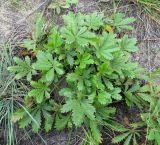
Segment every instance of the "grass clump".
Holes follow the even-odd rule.
[[[8,66],[13,65],[12,57],[11,52],[12,45],[10,43],[6,43],[6,44],[1,45],[1,49],[2,47],[3,49],[0,55],[1,64],[0,65],[0,127],[3,131],[4,129],[4,137],[6,141],[5,143],[9,145],[13,145],[16,144],[16,135],[13,122],[11,120],[14,112],[18,106],[18,102],[20,94],[22,94],[23,91],[19,89],[18,84],[15,80],[14,76],[11,74],[10,74],[8,70],[7,71]]]

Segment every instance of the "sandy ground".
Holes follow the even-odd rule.
[[[131,36],[137,38],[139,48],[140,48],[138,53],[133,55],[135,60],[136,60],[143,66],[148,70],[151,71],[155,69],[160,66],[160,25],[149,17],[143,13],[144,12],[133,3],[128,3],[127,0],[120,0],[117,11],[123,12],[128,16],[133,16],[136,18],[136,22],[134,24],[135,29],[127,33]],[[19,3],[12,2],[9,0],[0,0],[0,42],[8,40],[12,40],[13,42],[17,42],[22,40],[27,36],[29,32],[31,32],[34,24],[36,13],[40,11],[44,12],[46,5],[49,1],[41,0],[11,0]],[[113,11],[112,0],[80,0],[80,2],[76,8],[77,11],[87,12],[91,12],[96,10],[99,11],[103,11],[106,13],[110,13]],[[53,131],[47,134],[42,134],[48,145],[67,145],[68,141],[68,138],[70,138],[69,133],[66,131],[59,133]],[[78,144],[78,140],[80,140],[80,135],[76,134],[78,135],[72,139]],[[35,137],[37,142],[36,144],[40,145],[41,144],[38,138]],[[48,15],[50,14],[47,10],[44,14]],[[83,132],[77,131],[81,134]],[[25,143],[28,145],[28,142]],[[25,145],[24,141],[23,144]]]

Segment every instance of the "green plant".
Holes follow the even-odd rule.
[[[125,35],[121,38],[115,34],[105,32],[105,25],[107,24],[102,14],[94,13],[85,15],[80,13],[76,14],[69,12],[68,14],[63,16],[64,26],[59,28],[54,28],[49,31],[46,41],[40,41],[36,38],[43,37],[43,24],[38,25],[39,21],[36,24],[36,28],[32,36],[31,40],[24,41],[24,45],[29,51],[33,51],[36,55],[36,58],[30,58],[31,63],[27,63],[28,68],[24,75],[29,75],[28,80],[31,85],[31,89],[26,97],[24,98],[26,107],[16,112],[15,111],[14,120],[19,122],[21,128],[25,127],[29,124],[32,124],[33,130],[37,132],[41,125],[41,119],[45,122],[43,126],[47,126],[46,132],[47,131],[54,127],[60,130],[66,127],[80,127],[84,125],[88,134],[88,138],[92,139],[93,144],[98,144],[102,142],[102,137],[101,130],[103,125],[110,127],[113,125],[112,117],[115,112],[115,108],[111,108],[110,105],[115,101],[120,101],[125,98],[124,91],[126,83],[128,83],[129,88],[133,85],[130,80],[139,79],[141,75],[141,71],[137,70],[138,64],[131,60],[131,53],[137,51],[136,40]],[[112,24],[115,29],[120,30],[124,28],[130,29],[129,23],[133,22],[134,18],[126,18],[124,23],[117,26],[118,20],[113,20]],[[17,74],[21,73],[24,66],[16,63],[20,69],[14,70],[15,66],[8,67],[10,71]],[[113,19],[122,19],[125,17],[119,14]],[[26,59],[22,60],[22,64],[26,64]],[[24,78],[27,76],[20,75],[22,76],[16,79]],[[47,118],[48,118],[53,118],[48,123]],[[51,103],[52,100],[55,103]],[[45,114],[48,114],[46,118]]]
[[[147,127],[147,131],[146,140],[152,141],[155,145],[160,145],[160,139],[159,141],[160,135],[160,114],[159,116],[160,102],[159,96],[160,94],[160,85],[156,85],[151,83],[142,87],[140,91],[143,92],[144,92],[148,93],[148,97],[146,94],[143,98],[147,101],[148,101],[150,105],[149,109],[146,113],[142,113],[141,116],[142,120],[146,123]]]
[[[71,5],[79,3],[78,2],[78,0],[55,0],[55,1],[51,3],[48,7],[50,9],[56,10],[54,11],[58,14],[60,14],[62,8],[67,9],[65,8],[70,8],[71,6]]]
[[[51,128],[53,119],[52,118],[51,114],[50,116],[50,111],[54,110],[53,109],[50,105],[49,103],[46,103],[38,105],[31,109],[27,108],[24,109],[24,108],[17,110],[12,119],[15,123],[18,119],[19,120],[19,124],[20,128],[23,128],[29,125],[30,124],[32,124],[32,129],[34,132],[38,132],[38,130],[40,127],[42,122],[41,117],[43,115],[45,119],[45,123],[44,127],[47,132],[50,128]],[[34,118],[31,117],[34,116]]]
[[[110,25],[114,27],[119,33],[120,31],[125,29],[126,30],[132,30],[133,28],[133,27],[129,25],[131,23],[135,21],[135,18],[131,17],[127,17],[127,19],[123,13],[114,13],[111,17],[106,19],[106,22]]]
[[[11,120],[13,113],[18,107],[19,106],[18,103],[20,101],[19,94],[25,94],[25,89],[22,87],[18,87],[20,86],[20,82],[16,82],[15,77],[7,70],[8,66],[12,65],[13,63],[11,51],[12,51],[12,47],[13,47],[9,41],[8,43],[4,43],[0,45],[1,50],[0,59],[1,59],[0,66],[0,127],[3,132],[4,130],[4,144],[11,145],[13,145],[17,143],[16,133],[15,130],[15,126]]]
[[[129,145],[131,144],[136,145],[138,144],[138,140],[141,136],[142,131],[142,127],[144,127],[144,123],[142,122],[136,122],[138,123],[134,123],[130,124],[130,127],[126,128],[119,124],[117,124],[117,126],[112,127],[113,130],[121,133],[122,134],[118,135],[112,139],[112,143],[116,143],[123,142],[124,145]]]
[[[39,16],[36,22],[34,30],[33,30],[31,38],[25,39],[22,45],[22,47],[27,48],[29,51],[32,50],[34,51],[39,49],[36,48],[38,48],[42,49],[41,44],[44,39],[45,32],[43,28],[44,28],[44,23],[45,21],[43,17]]]
[[[8,70],[13,72],[17,72],[17,76],[16,74],[15,78],[20,79],[26,76],[28,81],[32,80],[31,79],[32,74],[36,73],[35,72],[32,68],[31,65],[31,61],[29,57],[27,56],[24,61],[19,58],[15,57],[14,60],[15,61],[17,65],[13,67],[12,65],[12,67],[8,67]]]
[[[18,145],[19,139],[20,139],[20,135],[18,134],[17,136],[17,125],[14,124],[13,119],[13,114],[19,107],[23,107],[23,101],[22,97],[26,96],[27,94],[27,88],[25,84],[21,81],[17,81],[16,78],[22,78],[20,77],[15,76],[8,71],[8,67],[14,64],[12,54],[12,50],[13,50],[15,46],[10,43],[12,42],[7,42],[0,45],[1,50],[0,59],[1,60],[0,65],[0,130],[3,131],[3,135],[5,136],[1,136],[2,141],[4,144],[11,145]],[[17,70],[20,70],[21,74],[19,76],[21,75],[24,76],[22,71],[27,69],[25,67],[20,69],[19,68],[25,64],[20,62],[22,62],[22,59],[19,63],[19,61],[15,61],[19,64],[21,65],[17,66]],[[15,67],[13,67],[12,71],[15,72]],[[26,73],[25,73],[26,74],[25,76],[29,75]],[[27,133],[28,132],[24,130],[24,132],[26,132]],[[20,59],[18,58],[17,58],[18,60]]]
[[[12,75],[7,71],[7,67],[11,65],[12,65],[11,57],[10,53],[11,53],[10,47],[11,49],[11,45],[9,43],[7,44],[3,44],[2,43],[1,48],[5,49],[1,51],[0,57],[1,61],[0,66],[0,113],[0,128],[5,130],[4,135],[5,140],[8,145],[15,144],[16,139],[15,138],[14,126],[12,122],[10,120],[16,107],[16,100],[14,100],[13,95],[15,93],[17,86],[14,80]]]

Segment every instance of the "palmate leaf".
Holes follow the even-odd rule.
[[[94,60],[92,59],[90,54],[86,53],[84,54],[80,57],[79,55],[78,60],[76,60],[75,64],[79,64],[79,67],[82,69],[86,68],[87,65],[95,63],[94,62]]]
[[[91,104],[90,103],[88,100],[83,100],[82,104],[81,102],[81,106],[83,109],[84,113],[89,119],[93,121],[94,119],[95,121],[95,117],[94,113],[96,112],[95,107]]]
[[[160,139],[159,141],[160,135],[160,133],[158,129],[156,128],[152,128],[149,130],[149,134],[147,136],[148,140],[153,141],[154,141],[158,144],[156,145],[160,145]]]
[[[89,87],[91,86],[91,82],[90,77],[91,69],[86,70],[82,70],[78,68],[77,68],[74,73],[69,73],[67,76],[67,81],[68,83],[76,86],[79,91],[81,91],[85,89],[87,88],[85,87]]]
[[[45,21],[43,17],[41,16],[40,15],[36,21],[35,28],[35,29],[33,33],[32,32],[32,36],[33,40],[37,41],[39,37],[40,37],[44,34],[43,29],[44,23]]]
[[[22,44],[22,47],[28,49],[28,50],[32,50],[35,51],[36,49],[36,41],[29,39],[25,39]]]
[[[125,126],[120,125],[122,124],[117,123],[114,125],[112,127],[113,130],[116,131],[120,132],[120,135],[118,135],[112,139],[112,143],[119,143],[123,142],[123,145],[128,145],[132,144],[136,145],[137,140],[136,137],[140,137],[138,138],[142,137],[140,135],[139,129],[142,127],[144,127],[145,123],[143,122],[137,122],[130,125],[131,128],[125,128]]]
[[[74,124],[78,127],[83,123],[84,119],[84,118],[86,115],[89,119],[94,120],[95,116],[94,114],[95,112],[95,108],[86,100],[80,101],[74,99],[66,101],[66,104],[63,105],[61,109],[62,114],[63,113],[66,113],[72,111],[72,120]]]
[[[36,51],[37,47],[36,49],[37,45],[37,42],[40,37],[44,35],[43,29],[44,23],[45,22],[44,18],[39,16],[37,20],[36,21],[35,27],[33,33],[32,34],[32,38],[30,39],[25,39],[22,44],[22,47],[27,48],[25,49]]]
[[[139,144],[137,142],[136,136],[134,134],[133,140],[133,144],[135,145]]]
[[[117,72],[121,78],[126,78],[124,77],[132,78],[132,79],[136,77],[142,72],[141,67],[140,68],[136,62],[134,62],[130,61],[130,56],[125,55],[122,53],[117,53],[114,58],[115,59],[111,60],[111,64],[113,71]]]
[[[88,28],[89,29],[97,30],[98,29],[103,25],[103,14],[99,14],[96,12],[94,12],[94,13],[86,15],[85,18],[85,24]]]
[[[15,61],[17,65],[9,67],[8,68],[9,71],[16,73],[16,76],[14,76],[18,79],[20,79],[24,77],[27,77],[27,80],[30,81],[33,73],[34,74],[36,73],[35,70],[34,71],[31,65],[31,61],[29,57],[28,56],[24,58],[26,59],[24,60],[19,59],[21,58],[15,57],[14,60]]]
[[[146,84],[144,86],[140,87],[138,92],[143,93],[149,93],[151,88],[150,85]]]
[[[33,121],[32,124],[32,129],[34,132],[38,132],[38,131],[40,127],[42,122],[41,117],[41,111],[39,110],[35,110],[32,112],[32,116],[34,116],[34,118],[38,123],[38,125],[36,125]]]
[[[61,109],[61,112],[63,113],[67,113],[71,111],[72,111],[72,107],[74,102],[71,100],[67,100],[66,102]]]
[[[44,98],[50,98],[50,93],[49,92],[50,90],[48,86],[46,86],[48,85],[39,81],[37,82],[33,81],[32,80],[31,85],[33,88],[28,94],[29,97],[33,97],[36,101],[38,104],[43,102]]]
[[[74,60],[74,56],[76,56],[76,53],[73,51],[69,51],[66,56],[68,57],[66,58],[69,65],[72,66],[74,65],[75,61]]]
[[[53,66],[53,60],[54,62],[52,55],[49,53],[44,52],[40,51],[37,53],[37,62],[34,64],[33,65],[34,68],[38,70],[42,70],[46,71],[51,69]]]
[[[120,132],[127,132],[128,130],[128,129],[124,127],[124,126],[116,122],[115,122],[111,128],[113,131]]]
[[[71,29],[75,32],[76,31],[78,27],[83,26],[84,26],[85,22],[85,15],[80,13],[76,14],[72,13],[74,12],[69,12],[68,14],[63,16],[63,18],[65,26],[66,26],[70,29],[73,28]]]
[[[124,145],[130,145],[132,137],[132,134],[128,136],[124,143]]]
[[[26,115],[26,116],[23,117],[19,122],[19,126],[20,128],[24,128],[30,124],[31,124],[32,120],[31,118]],[[39,125],[36,126],[39,127]]]
[[[49,53],[44,52],[40,51],[39,51],[37,55],[37,62],[33,64],[33,68],[37,70],[39,70],[47,73],[46,74],[45,76],[47,81],[53,81],[54,77],[55,79],[55,74],[60,75],[62,75],[64,72],[62,64],[60,63],[55,59],[53,59],[52,55]]]
[[[106,79],[105,78],[105,83],[106,87],[110,90],[113,90],[114,88],[114,87],[111,81],[110,81]]]
[[[66,104],[64,104],[61,110],[62,114],[63,113],[67,112],[72,111],[72,118],[73,122],[76,126],[80,126],[83,122],[84,112],[83,112],[79,101],[75,100],[70,100],[66,101]]]
[[[125,18],[125,15],[122,13],[116,13],[115,15],[114,13],[113,20],[110,24],[115,27],[118,31],[121,31],[123,29],[131,30],[134,28],[128,24],[130,24],[134,22],[135,20],[135,18],[131,17],[129,17]]]
[[[95,45],[95,44],[98,40],[98,39],[95,34],[95,33],[92,32],[88,30],[88,29],[85,24],[85,15],[84,15],[80,13],[76,14],[78,15],[72,13],[68,13],[70,14],[63,16],[64,21],[65,25],[66,26],[61,29],[61,34],[66,41],[66,43],[70,44],[74,44],[73,43],[79,46],[83,46],[82,47],[89,45],[90,43],[94,45]]]
[[[74,91],[70,88],[64,88],[59,91],[60,96],[63,96],[67,98],[72,98],[74,95]]]
[[[158,132],[155,132],[155,139],[158,145],[160,145],[160,139],[159,141],[160,136],[160,132],[156,131]]]
[[[120,46],[122,50],[129,52],[134,52],[138,51],[138,47],[136,46],[137,40],[134,38],[128,38],[128,35],[124,35],[120,42]]]
[[[97,39],[94,33],[93,33],[89,31],[88,31],[86,27],[81,27],[80,29],[76,28],[74,29],[76,30],[72,30],[75,28],[70,28],[66,27],[61,29],[63,30],[61,31],[62,35],[66,40],[66,43],[71,44],[73,43],[78,44],[78,45],[83,47],[89,45],[89,43],[94,44],[97,40]]]
[[[40,111],[36,110],[36,108],[33,112],[31,109],[27,108],[26,110],[22,109],[19,109],[14,113],[13,118],[20,118],[18,119],[19,123],[19,127],[22,128],[24,128],[30,124],[32,125],[33,129],[34,132],[38,132],[39,127],[40,129],[41,120],[40,115]],[[19,114],[21,113],[24,115]]]
[[[96,122],[92,121],[90,121],[90,127],[92,135],[95,141],[96,142],[101,143],[102,141],[102,135],[100,131]]]
[[[59,33],[56,29],[52,29],[48,38],[48,41],[46,45],[45,46],[49,51],[50,52],[52,53],[53,52],[57,54],[61,54],[62,52],[60,51],[62,51],[61,47],[63,43],[62,38],[61,38]]]
[[[121,89],[119,88],[115,88],[111,91],[111,95],[113,99],[117,100],[121,100],[122,98],[121,94],[120,96]]]
[[[56,117],[55,124],[55,128],[59,131],[64,129],[67,125],[70,118],[69,114],[68,116],[58,115]]]
[[[105,88],[104,84],[102,82],[101,76],[97,75],[93,75],[92,78],[92,85],[96,88],[100,90],[104,90]]]
[[[148,140],[154,140],[155,138],[155,132],[152,128],[149,132],[148,137],[147,135]]]
[[[137,93],[137,96],[144,100],[145,101],[149,103],[153,102],[153,99],[150,94],[144,93]]]
[[[19,109],[13,114],[12,119],[12,121],[15,123],[21,119],[26,115],[26,111],[25,113],[24,109]]]
[[[99,74],[104,76],[112,74],[113,71],[110,65],[109,61],[105,61],[105,62],[98,66],[98,68]]]
[[[125,66],[128,61],[129,61],[128,56],[127,58],[121,53],[119,54],[117,54],[113,60],[111,60],[110,64],[112,67],[113,71],[115,71],[120,75],[123,73],[122,70],[125,69]]]
[[[98,101],[102,104],[108,104],[112,102],[111,95],[112,94],[105,92],[107,91],[101,91],[99,92],[97,98],[98,96]]]
[[[66,79],[69,84],[76,84],[76,88],[78,88],[78,90],[83,90],[84,88],[84,84],[81,76],[79,75],[81,74],[79,74],[75,72],[76,73],[70,73],[67,75],[67,79]]]
[[[48,114],[47,117],[45,117],[45,124],[44,124],[44,128],[46,132],[50,131],[52,128],[53,127],[53,123],[54,123],[54,116],[52,116],[49,113],[47,113]],[[44,114],[44,113],[43,113]],[[46,115],[45,115],[46,116]]]
[[[37,108],[41,110],[41,115],[44,119],[44,128],[46,132],[47,132],[52,129],[53,126],[55,113],[51,112],[53,111],[53,106],[52,105],[54,104],[48,103],[44,103],[42,104]]]
[[[35,108],[32,108],[25,110],[24,109],[18,110],[13,114],[16,116],[22,116],[22,115],[19,114],[19,112],[23,112],[23,116],[24,117],[20,117],[19,122],[20,128],[24,128],[28,126],[30,124],[32,125],[32,129],[34,132],[38,132],[39,128],[40,129],[42,122],[42,116],[45,120],[45,127],[43,127],[47,130],[46,131],[50,130],[53,124],[53,119],[50,114],[50,111],[52,111],[52,107],[48,104],[45,103],[40,105],[35,106]],[[50,119],[50,123],[49,121]]]
[[[112,139],[112,143],[118,143],[122,141],[129,136],[130,133],[128,131],[127,133],[123,133],[117,136]]]
[[[79,79],[79,75],[76,73],[69,73],[67,76],[67,82],[75,82]]]
[[[110,60],[113,59],[113,53],[120,50],[121,49],[117,46],[115,37],[117,36],[111,33],[103,33],[102,37],[101,35],[101,40],[96,47],[96,52],[95,52],[97,57],[100,59],[102,59],[102,58],[106,60]]]
[[[83,110],[82,109],[80,102],[76,100],[73,100],[72,107],[72,119],[74,124],[78,127],[80,127],[84,120],[84,115],[85,115]]]

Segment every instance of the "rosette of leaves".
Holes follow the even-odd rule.
[[[129,145],[131,144],[136,145],[138,144],[138,140],[141,136],[142,130],[143,132],[144,123],[142,122],[138,122],[134,123],[130,124],[131,125],[127,128],[126,128],[120,124],[115,125],[117,126],[112,127],[113,130],[119,132],[120,134],[116,136],[112,139],[112,143],[119,143],[123,142],[123,145]]]
[[[68,14],[63,16],[64,26],[57,29],[53,28],[49,33],[48,40],[41,45],[45,47],[42,51],[35,47],[36,59],[30,66],[35,70],[38,75],[38,79],[31,82],[31,89],[27,97],[31,100],[28,102],[34,102],[29,108],[34,119],[37,117],[32,112],[34,109],[34,105],[40,105],[52,99],[56,102],[57,106],[51,106],[53,107],[57,107],[57,110],[50,113],[56,113],[61,114],[55,117],[55,124],[53,123],[54,127],[60,130],[66,127],[80,127],[84,124],[89,130],[90,134],[94,140],[94,144],[98,144],[102,142],[101,127],[104,125],[112,124],[111,117],[115,113],[115,108],[110,108],[108,105],[115,101],[119,101],[123,98],[122,94],[124,85],[124,80],[133,79],[140,75],[139,71],[137,71],[138,64],[131,60],[131,53],[137,51],[136,40],[130,38],[126,35],[119,39],[115,33],[108,33],[103,30],[105,27],[105,21],[103,15],[98,13],[86,14],[77,13],[77,14],[70,12]],[[53,92],[59,90],[59,96],[61,100],[57,102],[57,96],[53,96]],[[62,80],[64,79],[65,85],[60,85]],[[126,26],[120,28],[126,28],[129,22],[124,25]],[[46,118],[43,113],[39,116]],[[15,74],[19,73],[17,70]],[[22,115],[21,119],[23,119]]]

